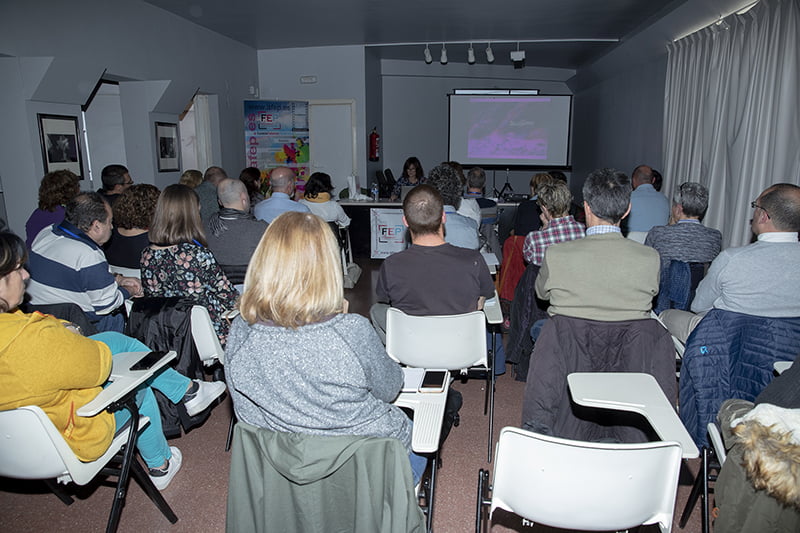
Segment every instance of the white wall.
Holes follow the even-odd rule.
[[[92,189],[97,190],[102,188],[101,172],[104,167],[111,164],[118,164],[127,165],[127,158],[125,154],[124,129],[120,100],[119,85],[103,83],[85,113],[86,129],[88,140],[88,148],[91,157],[92,179]],[[138,177],[134,174],[132,177],[135,182]]]
[[[217,96],[219,117],[216,123],[217,163],[237,175],[244,165],[244,147],[242,101],[247,98],[248,87],[256,84],[258,67],[255,50],[141,1],[111,2],[96,0],[65,2],[58,0],[4,0],[0,22],[0,112],[4,125],[0,132],[0,172],[11,229],[23,233],[25,220],[36,205],[38,183],[44,173],[38,138],[37,113],[50,113],[76,116],[104,71],[114,79],[126,80],[120,86],[127,165],[138,182],[153,183],[160,187],[178,180],[179,173],[157,173],[154,121],[178,122],[178,117],[196,90]],[[127,103],[125,84],[129,84]]]
[[[361,46],[340,46],[336,47],[317,47],[286,49],[262,50],[258,51],[260,100],[295,100],[354,99],[356,104],[356,157],[358,164],[357,173],[363,186],[367,172],[366,140],[368,135],[366,119],[365,49]],[[300,84],[300,76],[317,76],[316,84]],[[312,144],[310,157],[314,158],[314,149]]]

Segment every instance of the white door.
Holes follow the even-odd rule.
[[[356,173],[355,116],[355,104],[353,100],[320,100],[309,102],[309,135],[311,172],[324,172],[330,175],[334,189],[334,197],[338,197],[339,192],[347,186],[347,177]],[[363,187],[365,183],[359,183]]]

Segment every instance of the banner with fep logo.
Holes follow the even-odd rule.
[[[404,212],[400,209],[392,209],[370,208],[371,232],[371,258],[376,259],[382,259],[387,257],[406,248],[406,228],[403,223],[402,218]]]

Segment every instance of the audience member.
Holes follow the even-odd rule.
[[[272,193],[270,197],[260,202],[254,207],[253,212],[257,219],[270,223],[278,216],[286,211],[309,212],[308,207],[293,200],[292,197],[295,191],[296,179],[296,175],[294,171],[287,167],[277,167],[270,172],[270,182]]]
[[[659,259],[656,250],[621,237],[620,222],[630,211],[631,182],[625,174],[612,169],[601,169],[593,171],[587,178],[583,187],[584,208],[586,212],[587,226],[585,238],[552,245],[547,249],[535,284],[537,296],[550,302],[548,314],[601,321],[621,321],[649,318],[653,296],[657,293],[659,284]]]
[[[135,184],[122,193],[112,209],[114,226],[111,238],[106,244],[104,248],[106,259],[110,265],[139,270],[142,251],[150,244],[148,230],[151,224],[160,192],[157,187],[149,184]]]
[[[143,294],[139,279],[112,275],[101,247],[110,239],[112,228],[112,209],[97,192],[81,192],[67,203],[64,221],[42,231],[33,244],[29,260],[31,278],[28,287],[31,305],[43,305],[65,303],[75,303],[84,311],[99,331],[122,331],[124,327],[124,317],[120,312],[125,299]]]
[[[411,453],[411,420],[392,403],[402,387],[403,374],[398,364],[391,360],[367,320],[356,314],[347,314],[347,304],[343,297],[342,274],[337,241],[323,220],[309,213],[288,212],[279,216],[271,223],[254,255],[248,271],[240,308],[241,316],[235,319],[226,352],[226,378],[231,387],[234,410],[239,420],[276,432],[318,435],[351,435],[398,438],[408,449],[416,484],[424,471],[426,460]]]
[[[538,203],[538,190],[541,185],[554,181],[552,177],[549,173],[537,173],[530,179],[530,199],[522,202],[518,206],[514,218],[513,228],[510,234],[523,237],[527,236],[530,232],[538,230],[541,225],[541,210]]]
[[[700,183],[686,182],[679,186],[673,197],[672,218],[677,222],[673,225],[655,226],[648,233],[645,244],[654,248],[659,252],[660,257],[661,273],[665,272],[672,260],[687,262],[710,263],[721,251],[721,234],[718,230],[703,226],[700,221],[707,212],[709,194],[707,188]]]
[[[497,201],[485,197],[485,192],[486,174],[483,168],[479,167],[472,167],[467,174],[467,188],[466,197],[475,199],[476,202],[481,210],[486,209],[494,209],[497,205]]]
[[[651,169],[653,176],[653,186],[656,191],[660,192],[663,184],[663,177],[659,171],[655,169]]]
[[[29,250],[34,240],[40,231],[46,227],[59,223],[64,220],[65,204],[79,193],[79,178],[69,170],[58,170],[45,175],[40,184],[38,196],[38,208],[31,214],[26,223],[26,245]]]
[[[196,300],[198,304],[207,308],[220,341],[224,345],[230,325],[223,315],[235,307],[237,292],[226,276],[207,246],[199,211],[199,199],[193,190],[183,185],[176,184],[166,187],[159,198],[150,232],[151,245],[143,251],[141,259],[142,286],[146,297],[186,297]]]
[[[523,254],[526,262],[541,265],[544,257],[545,251],[550,245],[582,238],[585,232],[583,225],[575,221],[573,217],[568,214],[572,196],[566,184],[560,181],[553,181],[542,184],[538,189],[537,202],[541,211],[540,217],[542,224],[540,230],[530,232],[525,239]]]
[[[670,207],[669,202],[664,195],[656,191],[653,185],[653,171],[649,166],[641,165],[635,168],[631,177],[633,189],[630,200],[631,206],[630,214],[627,224],[627,237],[643,244],[648,231],[655,226],[667,224],[669,217]]]
[[[26,253],[21,239],[11,233],[1,233],[0,238],[0,329],[5,340],[0,351],[0,411],[28,405],[39,405],[58,429],[73,452],[83,461],[91,461],[100,457],[108,448],[117,428],[121,428],[130,416],[125,408],[113,414],[104,412],[92,417],[83,417],[76,414],[78,408],[95,398],[108,379],[114,355],[125,352],[151,351],[137,340],[112,332],[100,333],[87,339],[73,325],[41,313],[25,314],[17,309],[24,296],[27,273],[24,267]],[[151,422],[142,429],[136,445],[148,469],[152,481],[160,491],[166,488],[181,466],[182,457],[178,448],[169,446],[162,430],[160,411],[151,389],[158,390],[173,403],[183,402],[190,416],[199,414],[225,391],[225,383],[194,381],[167,367],[142,385],[136,401],[140,414],[149,418]]]
[[[129,171],[125,166],[118,164],[114,164],[104,167],[101,173],[101,178],[103,187],[98,191],[105,200],[113,207],[115,202],[124,191],[134,183],[129,173]]]
[[[407,186],[414,186],[426,183],[426,178],[420,162],[418,158],[412,156],[405,161],[400,178],[396,182],[390,196],[391,201],[396,201],[401,197],[402,187]]]
[[[478,225],[475,220],[464,216],[457,213],[462,197],[460,181],[454,169],[448,165],[440,165],[431,170],[426,183],[438,191],[443,199],[445,216],[444,223],[444,237],[447,242],[455,246],[477,250],[480,246],[478,234]]]
[[[210,218],[205,227],[208,246],[228,278],[233,284],[242,284],[251,257],[266,230],[267,224],[250,214],[250,199],[244,183],[240,180],[226,179],[218,183],[217,192],[221,209]]]
[[[240,172],[239,179],[245,184],[249,197],[251,206],[254,206],[265,199],[265,197],[261,191],[261,171],[255,167],[247,167]]]
[[[349,226],[351,219],[347,216],[339,203],[332,199],[333,186],[329,175],[325,173],[315,172],[309,178],[305,185],[304,198],[298,202],[304,205],[308,208],[310,212],[320,217],[327,222],[335,222],[341,228],[345,228]]]
[[[662,313],[662,319],[674,336],[685,341],[704,313],[714,308],[757,316],[775,318],[800,317],[800,256],[800,244],[797,239],[800,228],[800,187],[794,184],[780,183],[767,188],[751,205],[754,210],[751,225],[753,233],[757,236],[757,241],[746,246],[724,250],[713,261],[705,277],[698,286],[691,308],[697,315],[677,310],[668,310]]]
[[[445,214],[441,195],[431,185],[421,185],[409,192],[403,203],[403,221],[411,235],[411,247],[387,257],[381,266],[376,287],[377,301],[369,313],[381,339],[385,341],[387,307],[395,307],[408,314],[417,316],[462,314],[483,308],[484,299],[494,296],[494,284],[485,262],[478,251],[461,248],[445,242],[444,233]]]
[[[182,184],[194,189],[202,183],[203,179],[203,174],[198,170],[190,169],[183,172],[180,178],[178,183]]]
[[[481,223],[481,217],[480,208],[474,198],[469,197],[464,194],[467,183],[467,179],[464,173],[462,165],[456,161],[446,161],[441,164],[449,166],[455,171],[461,185],[461,201],[456,213],[476,221],[475,222],[479,227]]]
[[[209,218],[219,210],[217,194],[217,187],[220,182],[228,177],[224,169],[217,166],[211,166],[205,172],[203,182],[198,185],[194,189],[199,199],[200,211],[200,216],[203,222],[207,222]]]

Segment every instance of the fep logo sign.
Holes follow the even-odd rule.
[[[406,228],[402,221],[402,209],[396,209],[370,208],[371,230],[371,258],[385,258],[396,252],[401,251],[406,248]]]
[[[404,240],[406,227],[401,224],[399,225],[394,225],[378,224],[377,228],[378,230],[378,238],[381,243],[402,243]]]

